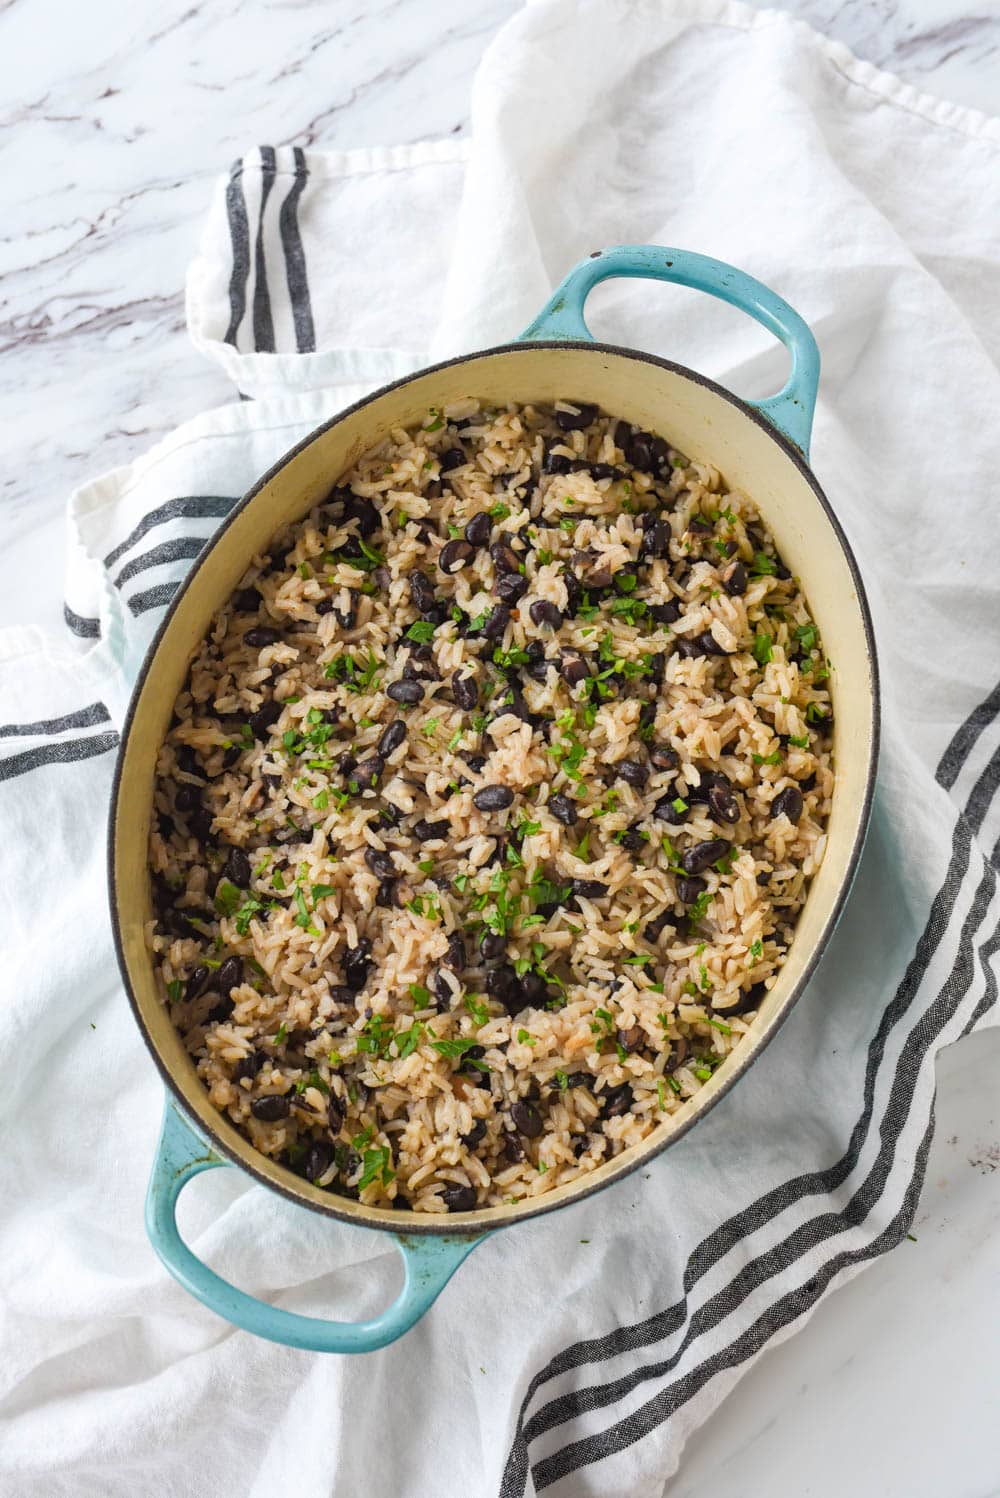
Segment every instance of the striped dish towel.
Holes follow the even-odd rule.
[[[4,1147],[0,1238],[9,1350],[0,1373],[0,1489],[22,1498],[143,1492],[152,1462],[164,1491],[264,1497],[294,1471],[297,1494],[422,1498],[474,1494],[658,1498],[687,1440],[763,1349],[800,1329],[821,1297],[901,1241],[913,1217],[932,1132],[936,1051],[997,1017],[1000,724],[991,490],[1000,467],[1000,124],[917,95],[783,16],[720,3],[537,0],[499,34],[475,82],[472,142],[353,153],[254,148],[219,185],[188,287],[190,333],[246,398],[189,423],[136,463],[87,485],[71,498],[66,640],[23,629],[0,632],[0,772],[9,1003],[0,1037]],[[869,584],[885,686],[884,750],[872,830],[849,909],[804,999],[741,1084],[679,1145],[611,1191],[492,1239],[465,1264],[431,1313],[402,1342],[364,1359],[310,1357],[233,1333],[166,1279],[143,1236],[142,1203],[162,1091],[121,996],[104,913],[103,830],[116,736],[136,666],[188,566],[240,494],[288,447],[341,405],[432,358],[508,339],[528,322],[568,266],[598,246],[625,240],[682,244],[736,262],[778,288],[815,327],[825,363],[814,445],[815,467],[852,541]],[[371,1315],[393,1293],[395,1257],[367,1235],[302,1214],[233,1174],[185,1202],[184,1227],[196,1249],[243,1287],[283,1306],[347,1319]],[[781,360],[759,327],[688,295],[617,282],[594,305],[601,336],[673,356],[755,397],[781,384]]]

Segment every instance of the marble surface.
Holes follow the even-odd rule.
[[[0,108],[0,273],[3,277],[0,378],[0,617],[59,626],[63,506],[70,490],[89,476],[133,459],[178,422],[233,395],[222,375],[190,349],[184,328],[183,285],[215,174],[250,143],[386,144],[467,131],[471,76],[491,36],[516,7],[513,0],[472,0],[461,8],[430,0],[156,0],[104,0],[95,8],[54,0],[10,0],[0,8],[0,52],[7,73]],[[996,1083],[1000,1038],[996,1031],[945,1054],[940,1064],[939,1129],[913,1241],[828,1299],[802,1334],[766,1354],[688,1448],[681,1471],[667,1487],[672,1498],[736,1498],[765,1492],[795,1498],[829,1498],[847,1491],[865,1498],[989,1498],[1000,1493],[997,1388],[1000,1383],[1000,1124]],[[791,0],[783,6],[880,66],[941,97],[995,112],[1000,102],[1000,6],[965,0]]]

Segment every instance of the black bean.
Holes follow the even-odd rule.
[[[518,573],[507,573],[497,578],[494,587],[495,592],[505,605],[512,605],[517,603],[527,590],[528,584],[526,578]]]
[[[676,599],[672,598],[662,603],[650,605],[650,616],[655,622],[663,624],[671,624],[677,621],[681,612],[680,605]]]
[[[565,474],[571,470],[572,461],[570,457],[548,450],[543,463],[542,472],[546,474]]]
[[[232,767],[239,759],[243,751],[239,745],[233,745],[224,752],[222,760],[222,769],[226,770]]]
[[[367,938],[362,938],[356,947],[348,948],[343,960],[344,978],[346,986],[356,993],[364,988],[371,965],[370,951],[371,943]]]
[[[699,515],[693,515],[688,522],[687,531],[697,534],[711,534],[713,528],[711,522]]]
[[[532,713],[528,707],[522,692],[519,688],[515,688],[512,695],[512,700],[509,704],[505,704],[505,710],[519,718],[534,728],[542,727],[544,733],[550,726],[550,721],[537,714]]]
[[[664,745],[653,745],[649,751],[650,763],[656,771],[669,771],[677,768],[679,761],[678,753],[671,747]]]
[[[200,789],[187,783],[183,783],[177,789],[175,795],[175,808],[184,815],[189,815],[201,808],[201,793]]]
[[[353,990],[345,985],[333,985],[329,989],[330,1000],[339,1007],[355,1007],[355,994]]]
[[[223,871],[223,877],[231,883],[241,889],[246,889],[249,885],[251,878],[250,860],[242,848],[231,846]]]
[[[244,643],[255,648],[262,648],[277,643],[281,638],[279,630],[268,627],[255,627],[245,633],[243,637]]]
[[[494,564],[495,569],[498,574],[511,574],[519,572],[520,560],[511,547],[505,541],[499,541],[490,546],[490,556]]]
[[[737,560],[726,567],[722,575],[723,585],[727,593],[733,596],[741,595],[746,592],[748,577],[746,569],[742,561]]]
[[[573,686],[584,680],[589,674],[587,665],[583,658],[571,652],[564,650],[561,655],[560,673],[563,679],[568,685]]]
[[[466,1149],[473,1150],[481,1142],[487,1131],[487,1126],[485,1120],[480,1119],[475,1121],[471,1130],[466,1134],[459,1136]]]
[[[222,964],[218,971],[215,985],[223,998],[228,1000],[232,991],[243,982],[243,959],[238,956],[230,956]]]
[[[608,888],[607,884],[597,880],[579,879],[572,879],[572,895],[593,899],[607,896]]]
[[[663,471],[668,467],[669,448],[667,442],[661,436],[651,436],[650,441],[654,463],[657,469]]]
[[[475,1210],[477,1203],[477,1196],[475,1188],[470,1185],[459,1185],[451,1184],[442,1191],[441,1199],[447,1208],[448,1212],[463,1212]]]
[[[266,1058],[260,1053],[252,1050],[250,1054],[240,1060],[233,1069],[232,1080],[237,1084],[244,1079],[254,1080],[262,1067]]]
[[[344,502],[343,521],[357,520],[360,537],[367,539],[381,529],[381,520],[378,511],[371,500],[354,494],[353,491],[347,490]]]
[[[793,824],[798,822],[803,814],[804,804],[802,793],[798,786],[788,786],[781,790],[771,803],[771,817],[775,818],[782,815],[786,816]]]
[[[430,822],[424,818],[420,818],[413,824],[412,833],[420,843],[434,839],[441,839],[446,837],[450,830],[450,823],[446,819]]]
[[[638,433],[632,439],[629,459],[634,468],[646,472],[652,471],[653,466],[653,460],[651,442],[648,434]]]
[[[592,569],[586,576],[585,582],[588,589],[597,591],[610,587],[612,580],[612,573],[610,567],[603,565]]]
[[[814,771],[798,782],[800,792],[807,793],[815,788],[817,781],[816,773]]]
[[[595,403],[566,402],[577,407],[577,412],[559,410],[555,411],[555,420],[560,429],[565,432],[584,429],[596,419],[598,407]]]
[[[665,928],[674,924],[675,918],[671,910],[666,910],[645,925],[642,933],[643,939],[652,945],[656,944]]]
[[[212,837],[213,814],[205,807],[200,807],[188,817],[191,832],[204,844],[208,844]]]
[[[371,789],[376,787],[385,769],[385,763],[379,755],[373,755],[372,757],[358,764],[354,773],[358,784],[361,789]]]
[[[766,996],[767,991],[765,983],[761,981],[742,991],[735,1005],[720,1008],[716,1012],[724,1016],[741,1016],[750,1011],[758,1008]]]
[[[380,881],[376,894],[375,905],[381,908],[394,908],[398,905],[397,894],[397,881],[393,878],[386,878]]]
[[[561,612],[555,604],[547,600],[537,600],[530,605],[529,614],[532,621],[537,627],[548,626],[557,631],[563,625],[563,617]]]
[[[492,523],[491,518],[487,512],[478,512],[467,521],[464,531],[465,540],[474,546],[481,547],[488,543],[492,532]]]
[[[415,607],[422,613],[433,609],[436,605],[437,601],[432,584],[426,574],[419,570],[415,570],[409,574],[408,582],[410,595]]]
[[[265,1122],[275,1122],[288,1117],[290,1110],[290,1098],[285,1095],[269,1095],[254,1100],[251,1104],[251,1112],[256,1119]]]
[[[578,814],[572,802],[564,795],[557,793],[551,797],[548,803],[548,808],[553,816],[561,823],[568,827],[574,826],[578,820]]]
[[[465,762],[472,773],[479,774],[485,766],[486,761],[486,757],[480,754],[470,754],[465,756]]]
[[[474,676],[462,676],[461,671],[456,671],[451,678],[452,696],[457,706],[463,710],[470,710],[476,707],[479,695],[478,684]]]
[[[533,680],[543,683],[547,681],[548,676],[551,671],[556,669],[556,662],[543,657],[526,665],[524,669],[527,676]]]
[[[262,594],[254,587],[249,587],[240,591],[235,595],[234,602],[237,611],[250,613],[256,612],[262,601]]]
[[[648,839],[642,832],[638,824],[634,824],[623,832],[617,835],[617,840],[622,848],[633,853],[640,850]]]
[[[371,872],[381,879],[390,879],[396,876],[396,870],[390,854],[386,851],[368,847],[365,852],[364,857],[365,862]]]
[[[627,1082],[599,1094],[598,1098],[604,1117],[608,1118],[623,1115],[631,1108],[633,1101],[633,1092],[631,1087]]]
[[[671,537],[671,531],[669,526],[666,522],[657,520],[650,529],[645,531],[640,547],[640,555],[651,559],[664,557],[668,554]]]
[[[345,776],[351,775],[357,764],[357,758],[353,753],[348,752],[341,756],[338,762],[337,768],[340,775]]]
[[[461,447],[457,447],[446,450],[439,458],[441,472],[449,472],[465,464],[469,461]]]
[[[455,995],[443,969],[439,969],[435,974],[432,984],[433,991],[441,1007],[449,1008]]]
[[[333,1145],[324,1140],[311,1140],[308,1145],[299,1165],[302,1175],[310,1182],[314,1182],[327,1172],[333,1163],[334,1157]]]
[[[684,801],[676,793],[668,791],[666,795],[656,802],[653,811],[654,818],[672,825],[679,825],[685,821],[689,813],[686,805],[679,809],[674,803],[677,799]]]
[[[460,932],[454,932],[449,939],[446,955],[443,960],[455,973],[461,973],[465,968],[467,961],[467,957],[464,939]]]
[[[725,788],[730,788],[730,782],[726,776],[718,772],[701,771],[699,785],[693,785],[684,792],[684,799],[691,804],[707,804],[710,790],[714,786],[718,785]]]
[[[505,1157],[509,1163],[517,1163],[525,1159],[525,1151],[516,1133],[505,1131],[503,1135],[503,1148]]]
[[[596,482],[605,479],[619,479],[625,476],[622,470],[613,465],[604,463],[596,463],[589,466],[590,473]]]
[[[198,997],[207,986],[211,971],[205,966],[199,964],[193,971],[187,980],[184,991],[184,998],[187,1003]]]
[[[484,962],[493,963],[501,960],[507,949],[507,940],[505,935],[488,931],[482,937],[480,943],[480,950]]]
[[[445,544],[438,557],[438,567],[447,575],[451,575],[461,570],[473,559],[475,553],[474,548],[468,541],[457,539],[452,539]]]
[[[734,823],[738,821],[740,816],[739,806],[735,797],[729,789],[717,784],[711,787],[708,792],[708,804],[712,812],[719,820],[729,823]]]
[[[642,1026],[637,1024],[625,1029],[618,1029],[616,1036],[616,1041],[626,1052],[631,1053],[640,1049],[647,1039],[646,1033]]]
[[[511,1106],[511,1119],[518,1131],[528,1138],[536,1138],[543,1133],[544,1126],[542,1118],[538,1110],[528,1103],[520,1099]]]
[[[409,646],[409,657],[404,663],[401,675],[403,680],[408,681],[439,680],[440,676],[433,663],[433,654],[429,645],[420,645],[414,644]]]
[[[730,845],[726,840],[717,838],[694,844],[683,852],[680,861],[685,873],[692,876],[698,875],[722,857],[729,851]]]
[[[249,717],[249,725],[255,739],[260,741],[267,738],[271,727],[281,715],[283,708],[283,704],[276,700],[272,699],[263,703],[261,707]]]
[[[684,659],[693,659],[701,657],[709,653],[704,648],[703,635],[692,637],[688,636],[678,638],[675,647],[677,655]]]
[[[200,760],[193,749],[186,744],[177,748],[176,757],[181,768],[185,773],[196,776],[203,781],[207,778]]]
[[[378,755],[385,760],[403,743],[407,735],[407,728],[405,722],[400,719],[396,719],[385,728],[378,741],[377,749]]]
[[[682,904],[690,905],[695,903],[699,896],[706,889],[706,884],[703,879],[696,877],[682,877],[677,879],[677,892],[678,898]]]
[[[418,682],[409,680],[400,680],[390,684],[386,689],[386,694],[390,699],[399,703],[415,704],[421,701],[424,695],[424,689]]]
[[[498,640],[503,637],[510,619],[510,614],[508,609],[502,605],[498,605],[491,612],[484,626],[482,633],[487,640]]]
[[[617,777],[638,790],[644,786],[648,778],[648,771],[645,765],[633,760],[623,760],[617,764]]]
[[[537,1006],[547,997],[547,984],[540,974],[529,971],[523,975],[519,981],[520,994],[522,1007]]]
[[[498,811],[508,808],[514,800],[514,793],[509,787],[501,785],[487,785],[473,795],[473,803],[478,810],[485,812]]]
[[[516,1013],[522,1006],[520,1002],[520,991],[515,970],[510,966],[498,966],[487,972],[484,983],[485,990],[489,996],[498,1000],[510,1013]],[[516,1007],[510,1008],[512,1002]]]
[[[339,1133],[343,1126],[346,1111],[345,1105],[335,1094],[331,1093],[328,1100],[327,1111],[327,1120],[329,1129],[334,1137]]]

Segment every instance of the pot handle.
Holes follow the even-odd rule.
[[[692,252],[655,246],[623,245],[598,252],[573,267],[531,324],[519,335],[521,340],[593,340],[584,318],[584,305],[589,292],[602,280],[618,277],[640,277],[672,282],[706,292],[750,314],[784,343],[791,355],[791,371],[783,390],[762,401],[748,402],[807,457],[818,384],[820,361],[816,341],[806,322],[781,297],[753,277],[724,262]]]
[[[209,1309],[248,1332],[278,1343],[317,1352],[357,1353],[375,1350],[399,1338],[424,1315],[467,1255],[488,1233],[453,1236],[395,1236],[395,1242],[404,1259],[405,1279],[399,1297],[377,1317],[356,1323],[328,1321],[272,1307],[241,1291],[206,1266],[181,1239],[176,1222],[176,1204],[183,1187],[200,1172],[232,1163],[212,1151],[168,1097],[146,1202],[146,1227],[152,1246],[173,1277]]]

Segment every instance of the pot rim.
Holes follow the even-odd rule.
[[[294,1204],[357,1227],[412,1236],[466,1236],[513,1225],[571,1205],[616,1183],[676,1144],[723,1099],[775,1037],[802,996],[832,936],[853,884],[870,821],[880,747],[881,697],[878,661],[870,608],[856,557],[834,510],[800,449],[753,405],[710,378],[683,365],[647,352],[591,340],[569,339],[516,340],[436,362],[377,388],[315,427],[287,450],[233,506],[180,582],[148,646],[131,692],[115,763],[108,817],[107,872],[110,914],[117,964],[133,1016],[172,1102],[222,1157]],[[627,1150],[590,1176],[570,1185],[565,1196],[555,1193],[501,1208],[488,1207],[462,1214],[411,1214],[388,1208],[366,1208],[328,1192],[318,1201],[296,1187],[273,1179],[256,1164],[258,1152],[245,1141],[246,1154],[230,1146],[200,1115],[193,1119],[180,1085],[153,1042],[132,984],[125,956],[116,892],[115,836],[125,754],[137,708],[150,669],[181,602],[207,557],[222,541],[231,524],[293,459],[311,445],[318,437],[387,394],[441,370],[503,354],[570,349],[589,354],[609,354],[657,366],[701,386],[728,402],[758,427],[791,459],[825,513],[849,568],[863,627],[870,682],[870,731],[864,795],[846,871],[827,917],[799,978],[763,1034],[735,1055],[730,1074],[721,1080],[706,1103],[654,1145]]]

